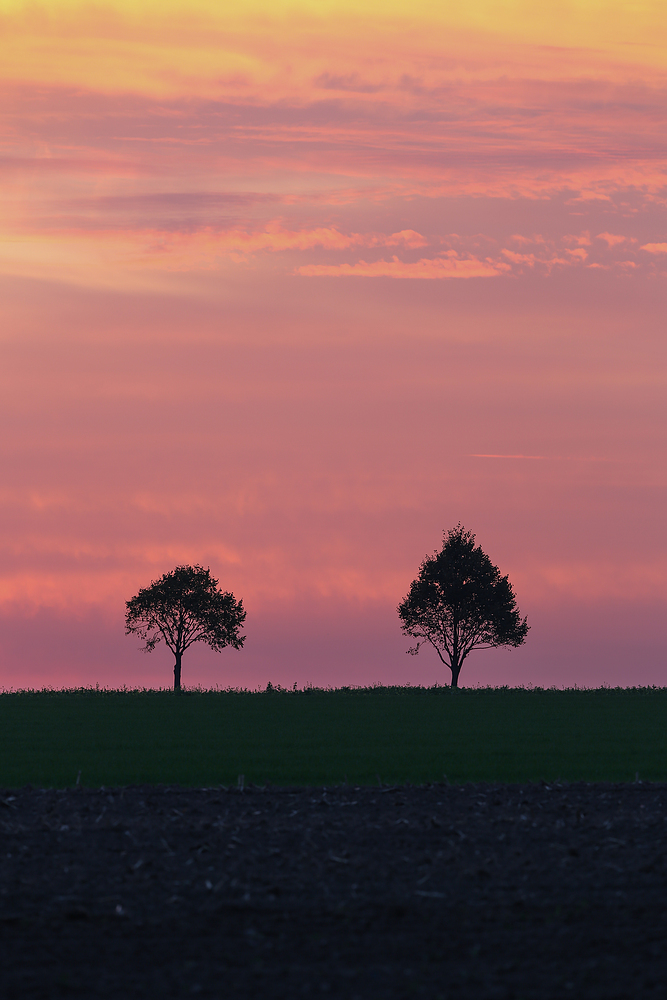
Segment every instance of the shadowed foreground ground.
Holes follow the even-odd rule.
[[[0,804],[0,986],[3,997],[297,997],[338,996],[348,998],[598,998],[663,996],[667,951],[666,785],[477,785],[460,786],[197,790],[145,786],[126,789],[4,792]]]

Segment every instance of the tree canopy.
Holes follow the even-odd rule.
[[[237,601],[232,593],[218,590],[218,581],[211,576],[210,569],[187,565],[176,567],[126,602],[126,634],[135,633],[144,641],[144,651],[150,652],[163,640],[175,657],[174,672],[174,690],[179,692],[181,684],[181,659],[185,650],[195,642],[204,642],[216,652],[228,646],[238,649],[243,646],[245,636],[239,633],[247,616],[241,600]]]
[[[521,619],[511,584],[475,542],[475,536],[460,525],[445,533],[442,549],[424,560],[407,596],[397,609],[403,633],[418,641],[408,652],[416,655],[421,645],[427,643],[433,646],[441,660],[451,671],[451,686],[456,687],[463,662],[473,649],[522,645],[529,629],[526,618]]]

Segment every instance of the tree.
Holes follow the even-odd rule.
[[[229,645],[239,650],[243,645],[246,636],[238,634],[247,615],[241,600],[236,601],[233,594],[218,590],[218,581],[211,576],[210,570],[196,565],[177,567],[144,589],[126,603],[126,634],[135,633],[145,642],[144,651],[151,652],[162,639],[175,656],[174,673],[174,691],[181,691],[181,659],[186,649],[195,642],[203,641],[217,652]]]
[[[499,570],[479,546],[475,546],[475,536],[460,525],[444,534],[442,550],[424,560],[407,596],[397,609],[403,633],[419,641],[408,652],[415,656],[423,643],[431,643],[440,659],[451,671],[451,686],[456,689],[462,664],[473,649],[522,645],[529,629],[526,618],[521,620],[512,588],[507,576],[501,576]]]

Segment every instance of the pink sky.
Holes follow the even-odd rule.
[[[0,17],[2,109],[0,256],[1,441],[0,686],[170,684],[172,659],[163,647],[145,656],[123,629],[124,601],[177,563],[199,562],[245,602],[248,639],[242,652],[193,649],[184,660],[185,685],[447,683],[435,653],[408,657],[394,609],[445,530],[461,521],[511,580],[532,629],[522,649],[474,653],[463,669],[462,684],[664,684],[667,572],[665,518],[665,325],[667,277],[667,21],[662,4],[535,4],[474,1],[451,15],[433,4],[251,3],[233,15],[209,3],[10,3]]]

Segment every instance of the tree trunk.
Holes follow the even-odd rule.
[[[182,654],[179,652],[175,654],[174,677],[174,693],[180,693],[181,687],[181,660]]]
[[[458,679],[461,667],[461,663],[459,649],[459,641],[458,624],[454,623],[452,639],[452,651],[450,655],[450,668],[452,673],[451,688],[458,688]]]

